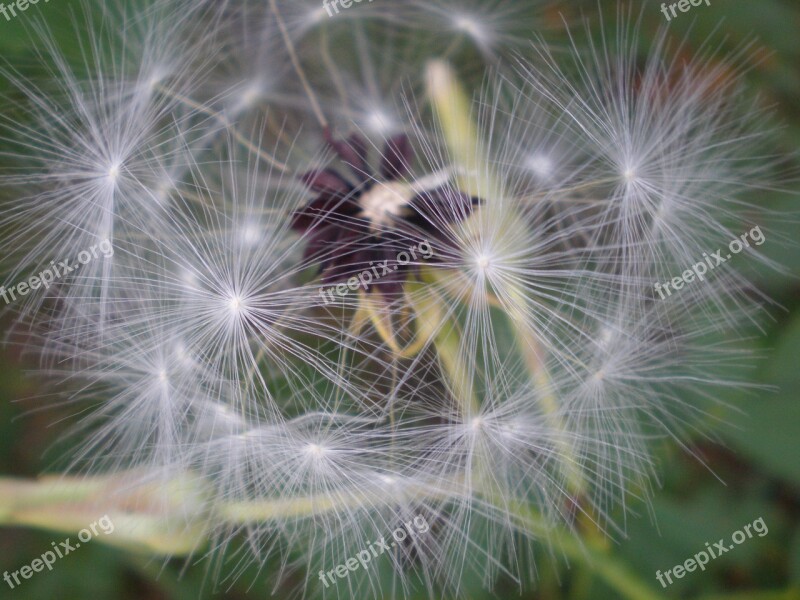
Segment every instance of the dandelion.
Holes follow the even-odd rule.
[[[300,580],[303,594],[404,595],[420,585],[430,597],[465,594],[465,577],[477,571],[491,588],[500,573],[525,585],[535,574],[540,546],[584,563],[588,546],[608,583],[630,598],[648,597],[647,586],[631,578],[595,540],[599,529],[622,534],[633,502],[648,500],[659,477],[651,440],[684,441],[712,411],[715,388],[739,385],[722,371],[745,362],[736,349],[737,328],[760,319],[738,271],[721,271],[712,286],[696,286],[671,301],[657,302],[649,286],[696,262],[702,252],[735,237],[754,190],[766,188],[773,163],[753,145],[770,139],[761,114],[740,103],[733,71],[708,52],[680,68],[663,35],[644,61],[635,60],[637,29],[621,16],[617,46],[579,46],[557,53],[540,38],[530,45],[528,28],[550,25],[538,2],[448,2],[357,3],[334,19],[318,3],[272,0],[259,3],[160,2],[137,17],[125,16],[120,40],[93,31],[83,59],[89,73],[78,73],[42,26],[36,29],[53,60],[54,94],[15,72],[11,77],[28,102],[21,122],[6,116],[2,139],[10,144],[0,220],[11,232],[1,246],[13,258],[4,282],[29,272],[47,256],[67,256],[106,237],[115,245],[114,261],[98,262],[18,308],[26,346],[78,414],[67,471],[84,477],[64,483],[71,499],[83,505],[101,500],[175,533],[175,554],[210,553],[215,581],[234,581],[254,562],[281,582]],[[387,539],[419,515],[430,526],[412,537]],[[329,305],[328,285],[355,290]],[[430,255],[407,256],[414,246]]]

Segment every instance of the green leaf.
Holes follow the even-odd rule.
[[[747,458],[756,463],[773,476],[787,480],[800,489],[800,461],[798,457],[798,441],[800,437],[800,403],[797,398],[800,387],[800,370],[798,366],[797,354],[800,347],[800,318],[796,317],[782,335],[762,378],[763,383],[776,385],[780,390],[776,393],[765,392],[756,399],[751,398],[739,407],[746,413],[731,416],[732,423],[738,429],[726,431],[725,437],[730,446]]]

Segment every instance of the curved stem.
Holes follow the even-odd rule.
[[[359,313],[367,317],[381,338],[385,342],[396,358],[413,358],[425,347],[429,340],[426,336],[418,332],[415,338],[407,346],[400,346],[394,333],[391,317],[387,311],[382,314],[378,304],[381,301],[362,291],[359,296]]]
[[[206,491],[205,482],[188,474],[164,482],[143,478],[142,472],[129,472],[111,476],[87,477],[48,476],[35,481],[12,479],[0,479],[0,525],[33,527],[66,533],[74,533],[86,528],[105,517],[111,525],[96,540],[127,549],[141,550],[158,555],[187,555],[207,545],[201,507]]]
[[[531,380],[537,392],[542,409],[553,428],[560,433],[557,443],[564,460],[562,471],[567,481],[567,486],[570,492],[579,496],[586,492],[586,482],[574,449],[567,436],[567,427],[559,412],[559,402],[553,390],[553,383],[545,361],[545,354],[536,334],[531,328],[525,313],[526,302],[524,293],[518,289],[512,288],[507,291],[505,298],[506,308],[505,312],[514,325],[513,330],[517,345],[531,376]]]
[[[203,483],[190,474],[173,479],[166,493],[155,485],[131,486],[131,481],[141,481],[140,473],[123,473],[110,477],[81,478],[49,477],[34,482],[0,478],[0,525],[23,525],[71,533],[78,531],[108,513],[116,527],[112,534],[94,539],[129,549],[145,549],[152,553],[170,555],[188,555],[207,544],[202,523],[210,516],[193,508],[205,491]],[[446,500],[464,493],[463,481],[455,479],[447,485],[438,482],[395,485],[383,493],[360,490],[249,502],[233,502],[221,505],[212,516],[233,525],[317,516],[345,509],[349,510],[396,502],[398,494],[413,498]],[[488,493],[483,497],[499,510],[512,513],[516,525],[534,536],[544,539],[567,559],[584,565],[624,597],[633,600],[663,600],[661,596],[642,581],[621,561],[612,555],[604,545],[590,541],[585,544],[573,531],[550,524],[530,506],[500,501]],[[157,512],[166,505],[173,508],[173,512]]]
[[[183,95],[173,92],[158,84],[157,88],[159,92],[180,102],[202,114],[205,114],[217,120],[222,127],[231,134],[233,138],[249,151],[283,173],[290,173],[291,169],[284,163],[267,153],[257,146],[234,126],[225,116]]]
[[[442,308],[444,301],[433,288],[418,282],[408,282],[406,288],[410,301],[416,313],[417,328],[419,338],[432,341],[437,353],[452,393],[459,405],[461,415],[466,418],[477,416],[480,411],[480,403],[475,393],[471,375],[473,370],[464,356],[462,337],[457,324]]]
[[[298,76],[312,106],[313,111],[321,127],[328,129],[328,122],[322,111],[316,96],[312,89],[298,58],[296,50],[276,3],[276,0],[270,0],[270,6],[275,17],[295,71]]]
[[[626,564],[611,554],[605,546],[590,541],[585,545],[572,533],[562,528],[558,529],[549,528],[544,531],[540,516],[528,506],[519,504],[510,508],[519,519],[522,526],[532,533],[545,534],[549,542],[567,558],[584,564],[624,597],[633,600],[664,600],[663,596],[638,578]]]
[[[477,126],[473,120],[470,101],[450,66],[442,61],[434,61],[427,67],[427,86],[432,104],[452,157],[467,173],[458,177],[460,189],[485,200],[491,200],[498,205],[504,204],[503,187],[482,152],[481,140]],[[504,298],[503,307],[515,325],[514,329],[519,348],[523,355],[535,387],[540,394],[544,410],[558,431],[565,433],[565,425],[558,415],[558,402],[552,392],[552,382],[544,361],[544,356],[536,335],[531,329],[525,314],[526,301],[524,290],[514,288],[507,293],[508,299]],[[572,493],[581,494],[586,488],[574,450],[563,434],[560,446],[566,461],[563,471]],[[507,228],[519,228],[519,221],[513,211],[507,208],[508,214],[504,222]]]

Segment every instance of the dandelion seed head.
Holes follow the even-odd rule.
[[[527,162],[527,164],[531,171],[538,177],[545,180],[550,178],[554,172],[554,164],[551,158],[543,154],[538,153],[530,156]]]
[[[150,68],[148,72],[143,74],[142,78],[145,83],[146,93],[151,94],[157,92],[161,85],[171,77],[173,72],[172,67],[165,65],[155,65]]]
[[[260,430],[253,428],[254,429],[249,429],[241,433],[235,434],[234,438],[243,443],[242,448],[248,448],[250,443],[254,440],[259,440],[262,434]],[[233,415],[224,407],[220,407],[220,411],[228,411],[222,413],[223,417],[231,419]]]
[[[622,172],[623,177],[627,182],[631,183],[637,180],[637,173],[635,169],[631,168],[627,168]]]
[[[396,124],[390,116],[386,112],[379,108],[373,110],[368,114],[367,121],[367,126],[373,133],[384,134],[391,132],[396,126]]]
[[[227,304],[230,310],[234,315],[238,316],[244,308],[243,300],[240,296],[236,294],[231,294],[227,299]]]
[[[486,43],[490,41],[488,33],[480,24],[476,18],[471,15],[463,14],[458,14],[453,16],[455,28],[464,32],[475,38],[475,40],[481,43]]]
[[[319,459],[323,457],[326,453],[326,449],[318,444],[310,443],[305,448],[305,452],[309,455],[314,459]]]
[[[308,21],[310,25],[316,25],[323,21],[329,16],[324,6],[311,9],[307,14]]]
[[[179,339],[173,344],[172,355],[177,363],[177,364],[185,368],[190,369],[195,368],[202,365],[194,355],[183,340]]]
[[[153,197],[157,204],[163,205],[175,188],[175,182],[168,178],[157,183],[154,188]]]
[[[254,82],[243,91],[242,97],[242,101],[243,105],[248,106],[252,106],[260,97],[262,93],[262,88],[260,82]]]
[[[68,258],[108,237],[115,242],[114,260],[94,260],[22,309],[31,349],[41,353],[46,373],[59,379],[81,418],[74,469],[90,474],[144,471],[160,481],[195,472],[209,488],[199,508],[220,550],[242,533],[246,563],[277,564],[277,577],[289,579],[294,568],[329,568],[418,513],[437,526],[393,553],[398,591],[410,582],[404,569],[419,571],[429,589],[462,591],[464,568],[484,568],[488,582],[532,535],[519,529],[514,506],[536,507],[546,524],[573,524],[563,507],[574,502],[602,523],[618,505],[626,511],[632,485],[655,473],[648,442],[654,431],[680,439],[703,417],[704,405],[683,403],[683,392],[732,384],[714,371],[740,356],[704,338],[737,327],[751,304],[731,272],[719,271],[719,286],[688,286],[678,300],[660,302],[647,293],[654,274],[696,262],[712,240],[727,241],[730,220],[748,206],[748,179],[765,182],[765,165],[743,141],[759,138],[758,120],[742,119],[717,63],[702,56],[673,78],[663,39],[647,62],[632,61],[632,34],[604,37],[624,46],[620,56],[607,45],[550,54],[547,44],[520,45],[521,15],[539,10],[539,3],[498,0],[414,0],[371,11],[366,4],[333,21],[316,1],[277,0],[271,4],[193,2],[183,15],[168,1],[136,19],[107,54],[104,35],[95,35],[83,58],[93,77],[72,70],[52,41],[56,96],[11,74],[29,103],[30,127],[1,118],[4,138],[18,140],[7,156],[21,166],[0,182],[20,191],[0,206],[11,236],[0,247],[14,256],[11,280],[49,258]],[[455,95],[455,76],[442,60],[423,66],[444,51],[463,67],[468,108],[429,110],[430,97]],[[325,291],[360,274],[374,279],[383,261],[389,270],[379,285],[341,297],[343,311],[331,310]],[[352,597],[390,596],[376,567],[350,577]],[[468,86],[515,49],[517,72],[491,78],[475,94]],[[413,243],[418,247],[407,271],[390,268]],[[420,257],[424,239],[434,254]]]
[[[108,178],[111,183],[116,183],[120,170],[120,164],[112,164],[108,170],[107,174]]]
[[[475,263],[477,267],[480,272],[484,272],[488,270],[491,266],[492,260],[491,256],[485,253],[479,253],[475,259]]]
[[[247,245],[253,245],[258,243],[262,237],[262,231],[258,224],[254,222],[247,222],[242,228],[242,241]]]

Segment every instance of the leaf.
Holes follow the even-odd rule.
[[[731,422],[739,429],[726,431],[724,435],[730,446],[774,476],[784,479],[800,489],[800,454],[797,449],[800,438],[800,403],[798,396],[800,389],[800,370],[798,366],[797,354],[800,347],[800,317],[796,317],[780,338],[773,358],[763,374],[762,382],[779,386],[778,393],[765,393],[757,400],[750,400],[740,406],[744,414],[731,415]]]

